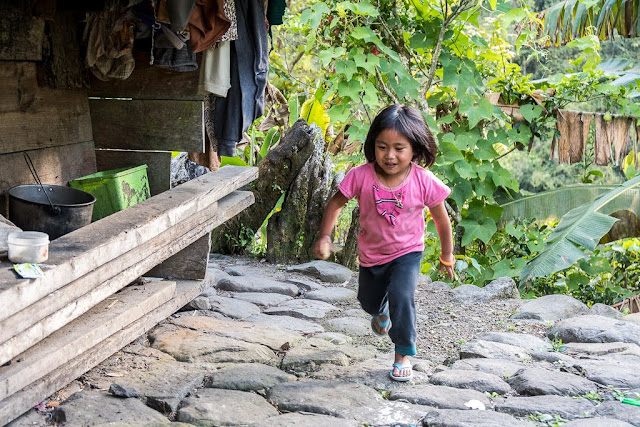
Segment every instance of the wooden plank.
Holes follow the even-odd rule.
[[[0,60],[17,61],[40,61],[42,57],[42,49],[45,20],[41,17],[33,16],[33,9],[36,2],[32,0],[28,1],[0,1]]]
[[[95,145],[99,148],[110,148],[140,150],[204,152],[204,128],[203,101],[140,100],[102,99],[89,99]]]
[[[167,232],[140,248],[137,248],[97,269],[93,272],[8,318],[0,323],[0,365],[19,354],[81,315],[95,305],[104,300],[164,260],[177,253],[205,234],[209,234],[211,230],[237,214],[254,202],[253,194],[249,192],[234,192],[217,202],[219,206],[218,215],[211,216],[207,211],[198,214],[199,225],[185,221],[185,226],[179,228],[179,233]]]
[[[201,293],[205,289],[213,285],[214,277],[210,276],[203,281],[176,281],[176,290],[173,298],[166,303],[137,320],[84,353],[70,361],[56,370],[46,372],[45,376],[6,398],[0,402],[0,425],[4,425],[24,413],[55,392],[60,389],[151,329],[157,324],[175,312]],[[83,317],[64,328],[67,330],[72,329],[74,324],[82,323]]]
[[[258,169],[254,167],[226,166],[215,173],[206,174],[127,209],[116,213],[57,239],[51,242],[49,260],[50,268],[45,268],[44,278],[32,279],[17,279],[8,262],[0,262],[0,308],[0,321],[5,319],[44,297],[158,235],[183,220],[192,216],[233,191],[251,182],[257,177]]]
[[[149,181],[150,191],[151,196],[154,196],[170,189],[171,183],[171,153],[162,151],[147,151],[119,150],[99,149],[95,151],[97,170],[102,171],[120,168],[137,166],[143,164],[148,164],[147,173]]]
[[[175,282],[161,281],[126,287],[119,293],[97,305],[82,316],[82,322],[75,324],[70,330],[59,329],[37,345],[19,355],[20,363],[13,363],[4,367],[0,367],[0,400],[16,392],[79,355],[103,341],[110,336],[173,298],[176,288]]]
[[[30,151],[28,153],[35,167],[42,182],[51,185],[67,185],[70,180],[96,172],[96,163],[94,146],[93,141],[85,142]],[[35,180],[29,171],[23,154],[23,152],[7,154],[0,154],[0,214],[7,216],[7,191],[12,187],[23,184],[34,184]]]
[[[128,79],[105,82],[92,77],[88,91],[90,97],[113,98],[125,98],[159,100],[186,100],[203,101],[203,94],[198,94],[199,70],[180,72],[150,64],[150,55],[149,51],[134,50],[135,67]]]
[[[77,24],[85,19],[86,14],[78,11],[55,11],[55,2],[48,0],[39,3],[53,3],[54,15],[46,22],[44,40],[46,47],[43,52],[43,60],[39,71],[46,85],[52,88],[68,89],[73,88],[86,88],[84,56],[81,52],[80,43],[83,34],[78,34],[82,28]],[[49,10],[48,15],[53,11]]]
[[[89,105],[85,89],[65,90],[37,86],[36,63],[20,63],[0,62],[0,85],[3,89],[0,93],[0,154],[93,141],[89,110]]]
[[[208,233],[179,252],[159,264],[147,273],[148,276],[157,277],[168,279],[195,280],[202,280],[206,274],[211,244],[211,233]]]

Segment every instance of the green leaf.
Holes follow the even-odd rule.
[[[469,244],[473,239],[478,239],[482,241],[486,244],[488,244],[491,238],[497,230],[496,222],[490,218],[486,217],[477,220],[469,219],[464,219],[458,224],[463,227],[465,230],[462,240],[462,245],[465,246]]]
[[[289,126],[292,126],[295,122],[300,116],[299,111],[299,102],[298,97],[294,95],[289,99],[288,104],[290,113],[289,116]]]
[[[471,179],[476,178],[477,174],[474,169],[473,166],[464,160],[459,160],[454,163],[455,169],[461,177],[467,179]]]
[[[371,42],[374,38],[378,38],[376,34],[370,28],[366,27],[359,26],[354,28],[350,34],[350,36],[356,39],[361,40],[365,42]]]
[[[453,163],[459,160],[464,160],[464,157],[460,150],[453,144],[449,142],[440,142],[439,148],[445,161]]]
[[[459,178],[455,180],[450,197],[455,201],[457,206],[460,207],[464,206],[466,201],[472,197],[473,197],[473,188],[470,181],[465,179]]]
[[[245,161],[238,157],[221,156],[221,167],[224,166],[228,165],[239,166],[249,166]]]
[[[301,110],[301,116],[310,124],[314,123],[321,129],[323,133],[323,137],[325,137],[327,128],[328,128],[330,121],[330,116],[326,112],[322,104],[321,104],[314,98],[309,99],[303,103]]]
[[[528,122],[532,122],[533,119],[538,118],[541,114],[543,110],[539,105],[527,104],[521,107],[520,107],[519,111]]]
[[[563,217],[553,233],[548,239],[546,248],[528,263],[522,272],[520,284],[522,286],[531,278],[545,276],[569,267],[578,260],[586,256],[578,246],[593,250],[603,235],[608,232],[617,219],[597,212],[610,202],[627,191],[640,185],[640,175],[612,191],[605,194],[592,203],[580,206],[570,211]]]
[[[515,239],[519,239],[524,235],[524,231],[518,228],[514,225],[510,223],[505,226],[505,231],[511,236],[517,238]]]
[[[516,267],[516,268],[512,267],[512,261],[509,259],[504,259],[493,265],[494,273],[492,279],[497,279],[501,277],[518,277],[520,274],[522,266],[521,268]]]
[[[356,63],[352,60],[344,60],[340,61],[336,61],[335,65],[335,69],[336,73],[344,75],[347,81],[351,80],[353,77],[353,75],[357,73],[357,68]]]

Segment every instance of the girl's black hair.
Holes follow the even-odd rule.
[[[435,139],[432,134],[419,111],[413,107],[395,104],[386,107],[375,117],[371,125],[366,138],[364,148],[364,153],[368,162],[375,162],[375,142],[379,134],[383,131],[389,129],[393,129],[409,140],[414,154],[413,161],[425,167],[431,166],[435,160],[437,152],[437,145]]]

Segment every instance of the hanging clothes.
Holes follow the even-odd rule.
[[[236,0],[236,10],[238,32],[243,36],[230,43],[230,67],[231,85],[226,98],[220,97],[216,99],[214,126],[220,156],[235,156],[235,145],[242,140],[243,134],[258,117],[262,116],[264,109],[264,94],[267,81],[268,65],[268,40],[263,1],[249,0]]]
[[[580,118],[581,116],[582,128],[582,146],[583,154],[586,153],[586,147],[590,131],[591,125],[593,121],[593,113],[581,113]]]
[[[226,97],[228,91],[231,85],[230,70],[230,55],[231,41],[218,42],[217,47],[209,48],[203,52],[200,68],[200,72],[198,89],[198,93],[203,94],[210,93],[220,97]]]
[[[237,40],[238,38],[237,18],[236,14],[235,1],[233,0],[223,0],[223,7],[226,18],[230,21],[230,25],[228,29],[220,39],[220,41],[226,41]]]
[[[169,18],[170,19],[171,29],[176,32],[180,32],[185,30],[189,22],[190,17],[196,4],[196,0],[164,0],[166,3],[166,7]]]
[[[205,153],[188,152],[188,159],[199,165],[206,167],[213,172],[217,171],[221,165],[218,153],[218,142],[215,136],[214,127],[214,121],[216,101],[217,97],[211,94],[204,95],[204,116],[205,138]]]
[[[569,146],[568,161],[571,164],[577,163],[583,160],[584,150],[583,127],[582,117],[580,112],[572,111],[567,111],[568,131],[567,137]]]
[[[230,20],[225,16],[223,0],[196,0],[196,5],[193,10],[189,19],[189,24],[191,48],[193,52],[198,53],[214,45],[223,36],[230,26]]]
[[[559,163],[568,163],[569,161],[570,144],[569,133],[570,135],[569,128],[570,125],[569,121],[569,117],[571,112],[562,110],[558,111],[556,126],[559,133],[559,136],[557,140],[558,158]]]
[[[611,158],[611,151],[613,128],[612,121],[604,121],[604,114],[596,114],[595,117],[594,150],[594,163],[597,165],[608,165]]]

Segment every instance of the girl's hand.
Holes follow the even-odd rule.
[[[453,281],[454,275],[455,257],[451,254],[444,256],[441,254],[439,257],[440,263],[439,272],[446,270],[448,278]]]
[[[326,260],[330,256],[332,252],[332,243],[329,235],[320,235],[317,239],[313,247],[313,252],[315,257],[322,260]]]

